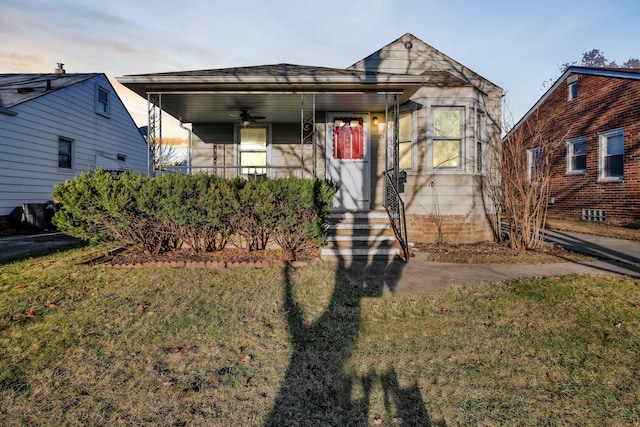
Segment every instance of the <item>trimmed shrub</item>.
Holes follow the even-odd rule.
[[[234,238],[239,246],[249,251],[264,250],[272,238],[292,259],[320,245],[322,237],[322,224],[326,221],[337,186],[331,182],[315,179],[285,178],[273,180],[251,181],[237,178],[227,179],[205,174],[189,175],[169,174],[154,178],[129,172],[114,176],[100,169],[93,174],[83,173],[75,179],[55,186],[54,196],[62,206],[53,219],[54,224],[66,234],[92,241],[115,239],[140,248],[147,253],[156,253],[186,247],[196,254],[224,249]]]

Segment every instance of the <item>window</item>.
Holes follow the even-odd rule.
[[[461,168],[462,130],[462,108],[453,107],[449,108],[437,108],[433,110],[434,124],[434,131],[432,161],[433,168]]]
[[[568,99],[571,100],[576,99],[578,96],[578,85],[576,80],[575,82],[569,83],[568,88],[569,93],[568,95]]]
[[[399,128],[398,132],[399,142],[399,168],[402,170],[414,170],[413,135],[414,135],[413,128],[413,111],[407,111],[405,112],[401,112],[399,116]]]
[[[240,174],[245,175],[266,176],[267,172],[267,127],[249,127],[247,128],[240,128],[239,154],[239,163],[241,167]]]
[[[357,160],[364,159],[365,155],[364,132],[364,123],[362,117],[343,117],[334,119],[333,150],[333,158],[337,160]]]
[[[58,168],[72,169],[72,140],[67,138],[59,137],[58,144]]]
[[[527,150],[527,162],[528,182],[536,182],[540,181],[540,177],[542,161],[542,147],[535,147],[537,148]]]
[[[622,128],[600,134],[600,179],[623,179],[624,174],[623,169],[624,145],[624,136]]]
[[[477,127],[476,132],[476,170],[478,173],[482,172],[483,164],[483,157],[485,154],[483,151],[483,147],[487,140],[486,132],[487,128],[487,120],[486,113],[479,111],[477,112],[476,125]]]
[[[567,144],[567,173],[582,173],[586,172],[586,137],[580,137],[569,140]]]
[[[110,115],[110,91],[101,86],[97,85],[96,84],[95,103],[95,112],[102,115]]]
[[[572,75],[567,79],[568,95],[568,100],[570,101],[577,98],[578,96],[578,80],[577,82],[578,76],[576,75]]]

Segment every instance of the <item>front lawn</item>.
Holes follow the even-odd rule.
[[[91,247],[0,266],[0,425],[241,425],[245,426],[490,425],[562,425],[591,426],[640,424],[640,281],[622,278],[571,276],[454,288],[427,295],[394,295],[384,289],[352,287],[329,264],[313,263],[303,267],[242,268],[223,270],[195,268],[160,268],[118,269],[84,263],[105,248]]]

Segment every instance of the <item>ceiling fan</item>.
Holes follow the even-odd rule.
[[[241,123],[243,127],[248,127],[253,121],[258,120],[264,119],[267,117],[261,116],[251,116],[248,109],[241,109],[240,118],[240,123]]]

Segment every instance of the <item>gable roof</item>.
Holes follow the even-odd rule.
[[[11,115],[16,114],[9,109],[15,106],[49,94],[61,89],[94,77],[100,75],[99,73],[81,74],[0,74],[0,112]]]
[[[145,99],[150,95],[162,95],[162,109],[183,122],[196,122],[219,123],[228,122],[230,112],[253,108],[253,114],[267,116],[272,123],[299,120],[299,101],[289,95],[309,93],[327,95],[315,100],[319,108],[326,109],[339,107],[356,110],[367,108],[381,111],[387,108],[387,95],[400,95],[399,100],[402,104],[423,86],[448,87],[473,87],[477,90],[499,97],[503,95],[502,89],[408,33],[348,68],[334,68],[283,63],[268,65],[130,75],[116,77],[119,82]],[[396,61],[397,55],[405,52],[405,42],[408,37],[415,46],[411,53],[410,69],[393,65],[404,64],[401,59]],[[370,67],[375,57],[383,58],[388,52],[395,56],[383,67]],[[259,94],[265,99],[258,108],[255,98]]]
[[[640,69],[622,68],[607,68],[597,67],[569,66],[546,92],[542,96],[512,128],[509,132],[516,129],[541,106],[541,104],[572,74],[577,74],[597,76],[612,78],[635,80],[640,80]]]
[[[473,86],[484,92],[494,92],[502,96],[502,89],[497,85],[410,33],[405,34],[347,68],[349,70],[359,70],[367,72],[382,71],[407,74],[416,74],[431,75],[430,83],[433,84],[439,81],[440,85],[455,86]]]

